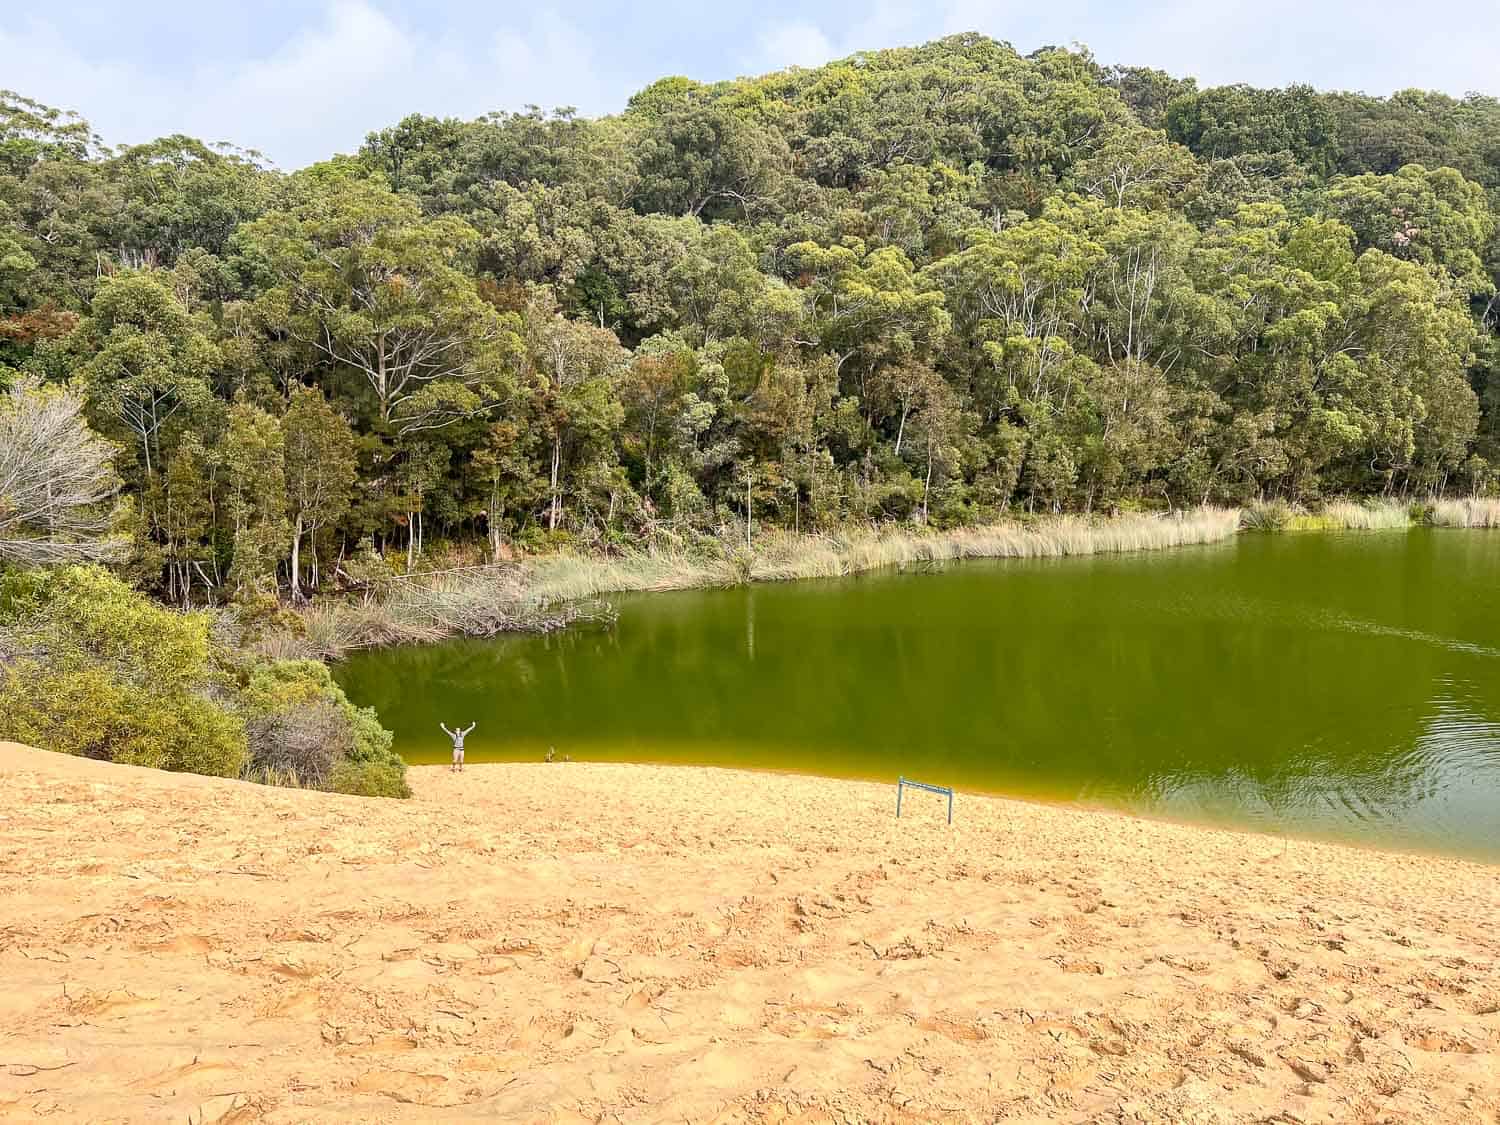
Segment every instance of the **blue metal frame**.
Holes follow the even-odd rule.
[[[909,786],[921,790],[933,792],[947,797],[947,823],[951,825],[953,817],[954,790],[950,787],[944,787],[907,779],[902,776],[898,778],[898,796],[896,812],[897,817],[901,817],[902,799],[904,788]]]

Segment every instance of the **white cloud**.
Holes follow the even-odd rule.
[[[201,64],[174,71],[84,58],[52,27],[39,21],[0,30],[0,57],[7,58],[6,84],[45,102],[79,110],[110,143],[133,143],[176,132],[255,148],[288,168],[358,147],[365,134],[415,112],[471,117],[493,109],[518,109],[527,103],[576,105],[594,113],[618,108],[598,83],[588,41],[552,9],[538,8],[522,21],[472,43],[398,23],[365,0],[331,0],[316,21],[264,54],[227,65]]]
[[[503,108],[514,108],[527,103],[550,107],[569,105],[591,115],[621,108],[625,97],[607,92],[598,78],[598,66],[589,42],[575,27],[550,9],[540,9],[525,28],[503,28],[495,33],[488,55],[497,72],[491,79],[505,91]]]
[[[776,70],[792,66],[815,67],[836,57],[834,49],[826,35],[817,27],[803,20],[794,20],[775,25],[761,33],[755,53],[745,60],[750,66]]]

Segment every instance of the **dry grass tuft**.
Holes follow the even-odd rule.
[[[1471,498],[1460,500],[1438,500],[1431,506],[1428,517],[1433,526],[1469,528],[1500,528],[1500,498]]]

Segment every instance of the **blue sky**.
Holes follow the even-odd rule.
[[[482,3],[477,0],[162,0],[57,2],[8,16],[0,29],[0,85],[83,114],[113,144],[181,132],[258,149],[286,168],[359,145],[364,134],[413,112],[470,117],[490,110],[570,104],[590,114],[618,110],[633,91],[667,73],[711,80],[821,62],[862,49],[918,43],[957,31],[976,30],[1027,51],[1044,44],[1086,44],[1103,61],[1152,65],[1211,84],[1244,81],[1268,86],[1294,81],[1384,94],[1407,86],[1500,94],[1500,5],[1494,0],[1428,0],[1419,6],[1388,0],[1055,0],[932,0],[924,4],[761,1],[752,5],[671,1],[631,6],[591,2]]]

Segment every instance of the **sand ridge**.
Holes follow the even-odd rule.
[[[893,819],[894,786],[707,769],[581,764],[414,768],[412,802],[371,801],[139,770],[0,746],[0,1119],[74,1121],[657,1121],[1498,1122],[1500,1111],[1500,867],[1389,854],[962,795],[950,830],[935,796],[909,793],[905,819]]]

